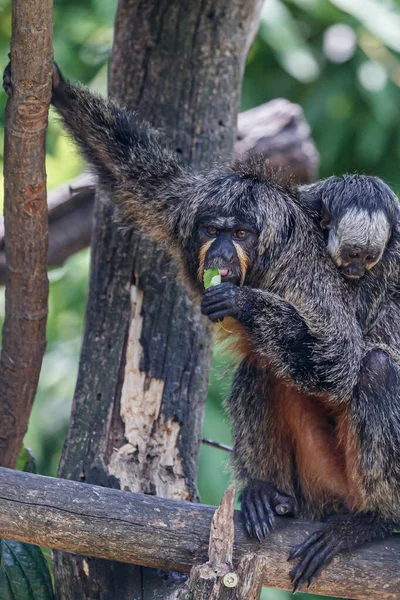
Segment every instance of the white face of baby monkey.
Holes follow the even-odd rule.
[[[336,227],[330,230],[327,249],[334,262],[338,267],[344,265],[348,262],[349,255],[364,254],[366,259],[366,268],[370,269],[380,260],[390,236],[391,229],[387,217],[383,211],[376,211],[371,214],[367,211],[358,209],[350,209],[343,216]]]

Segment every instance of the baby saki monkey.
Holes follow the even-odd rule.
[[[343,276],[353,283],[353,288],[357,293],[356,305],[361,327],[365,333],[378,317],[381,308],[391,295],[398,293],[400,258],[400,205],[397,197],[387,184],[377,177],[355,174],[339,177],[332,177],[308,186],[300,187],[300,193],[322,217],[320,224],[325,233],[328,253]]]
[[[381,260],[392,234],[394,226],[399,220],[399,202],[392,190],[381,180],[376,177],[356,174],[329,178],[311,185],[300,188],[302,193],[308,195],[311,203],[322,215],[321,226],[327,233],[327,249],[333,261],[345,277],[357,279],[361,277]]]
[[[227,404],[233,427],[235,473],[242,487],[243,520],[249,534],[261,539],[272,530],[277,515],[296,511],[300,517],[330,519],[289,556],[300,560],[291,573],[294,589],[313,581],[337,553],[392,534],[394,523],[400,524],[400,412],[396,396],[400,378],[393,359],[365,344],[348,285],[328,256],[323,235],[308,201],[295,191],[278,185],[260,163],[240,163],[232,167],[220,166],[198,175],[180,163],[172,152],[162,148],[157,133],[135,115],[65,80],[57,68],[54,73],[52,102],[97,175],[98,185],[110,195],[126,221],[139,225],[155,239],[164,243],[178,262],[191,289],[202,298],[202,312],[214,321],[230,316],[235,323],[235,334],[240,341],[241,360]],[[220,268],[222,284],[203,291],[203,271],[210,267]],[[12,93],[10,70],[5,71],[5,91]]]

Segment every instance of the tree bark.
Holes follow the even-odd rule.
[[[112,203],[100,202],[96,205],[89,295],[83,346],[71,422],[60,468],[60,476],[97,484],[190,501],[197,498],[196,483],[198,448],[211,352],[209,328],[177,279],[176,270],[161,249],[137,232],[123,234],[112,222]],[[109,93],[129,108],[139,110],[143,117],[166,133],[171,147],[195,168],[208,165],[221,156],[227,157],[232,153],[241,82],[246,54],[256,28],[260,0],[205,0],[199,4],[196,0],[123,0],[118,3],[114,43],[110,64]],[[64,599],[77,598],[81,600],[108,597],[118,600],[165,598],[168,590],[176,587],[173,577],[117,564],[93,563],[91,580],[82,577],[84,559],[58,554],[55,565],[58,597]]]
[[[7,264],[5,316],[0,363],[0,465],[14,468],[27,426],[34,397],[36,392],[46,341],[47,298],[48,294],[47,265],[47,214],[45,158],[45,139],[51,92],[51,79],[53,55],[52,44],[52,0],[14,0],[12,10],[12,26],[11,53],[13,94],[7,103],[5,119],[4,182],[5,251]]]
[[[0,468],[0,536],[102,558],[135,563],[158,568],[187,572],[196,565],[202,565],[209,560],[210,527],[215,513],[215,507],[154,497],[25,473]],[[242,587],[247,586],[249,600],[258,593],[260,577],[264,585],[290,590],[289,571],[293,564],[286,561],[290,550],[322,525],[278,516],[276,528],[261,544],[249,538],[245,531],[240,511],[235,511],[233,552],[222,545],[221,560],[215,562],[219,567],[230,560]],[[391,539],[372,543],[355,552],[339,554],[325,570],[312,589],[313,593],[364,600],[398,600],[400,585],[400,535],[394,535]],[[93,591],[91,599],[133,598],[132,581],[123,579],[130,566],[103,560],[87,558],[78,563],[80,570],[74,574],[80,577],[82,589],[93,589],[93,578],[97,579],[107,567],[114,573],[119,588],[117,594],[112,590]],[[257,578],[247,575],[256,567]],[[73,594],[71,600],[86,597]],[[165,600],[169,597],[167,592],[159,597]],[[141,589],[140,581],[136,589]]]

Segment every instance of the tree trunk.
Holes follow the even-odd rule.
[[[160,248],[137,232],[123,234],[112,222],[111,204],[97,202],[96,222],[92,246],[91,278],[83,346],[71,422],[60,468],[60,476],[102,485],[184,500],[195,500],[198,449],[211,353],[211,340],[208,327],[177,278],[176,269]],[[196,169],[232,153],[240,91],[245,58],[256,28],[260,0],[204,0],[121,0],[118,5],[114,43],[110,65],[109,94],[129,108],[139,110],[143,117],[165,132],[172,148]],[[58,553],[56,557],[56,580],[58,597],[65,600],[78,599],[147,600],[166,597],[179,584],[181,576],[99,560],[91,561],[90,578],[86,576],[83,558]]]
[[[38,382],[46,341],[47,298],[48,294],[47,265],[47,213],[45,157],[45,140],[51,93],[51,80],[53,56],[52,45],[52,0],[35,0],[28,3],[24,0],[13,0],[11,52],[12,68],[12,96],[7,103],[5,118],[4,183],[5,252],[7,265],[5,317],[0,364],[0,465],[14,468],[27,426]]]

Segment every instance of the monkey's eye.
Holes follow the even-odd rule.
[[[218,233],[218,229],[212,226],[208,226],[210,227],[206,227],[206,231],[207,235],[212,236],[216,236]]]
[[[377,255],[375,254],[368,254],[370,255],[366,256],[366,261],[371,262],[375,261],[377,259]]]
[[[358,258],[359,256],[358,252],[356,251],[349,251],[348,254],[349,258]]]
[[[246,230],[237,230],[235,233],[235,237],[239,239],[245,239],[247,237],[248,233]]]

